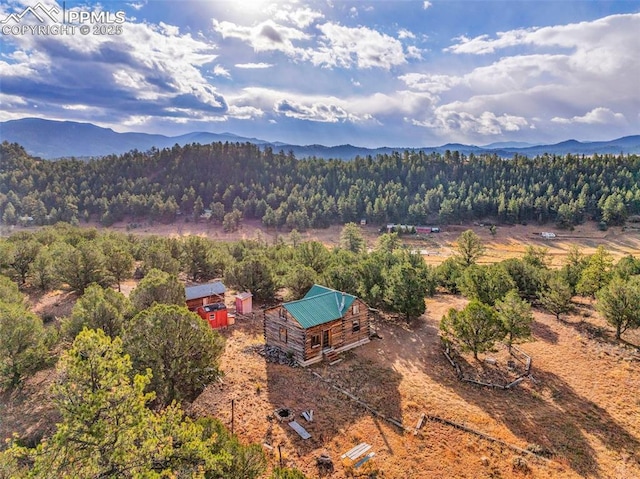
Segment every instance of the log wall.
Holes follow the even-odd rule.
[[[342,318],[306,329],[306,331],[281,305],[264,311],[264,330],[265,344],[278,347],[285,352],[292,354],[298,363],[306,365],[322,360],[323,350],[330,348],[342,351],[346,350],[369,341],[371,330],[368,308],[365,303],[357,298],[349,309],[345,311]],[[329,332],[329,344],[325,343],[325,331]],[[283,327],[286,331],[286,337],[280,332]],[[357,327],[353,328],[356,321]]]
[[[279,348],[286,353],[290,354],[300,363],[304,362],[304,344],[305,332],[296,320],[281,306],[278,306],[264,311],[264,332],[265,344],[269,346],[274,346]],[[283,336],[282,330],[286,331],[286,336]]]

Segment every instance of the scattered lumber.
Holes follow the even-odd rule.
[[[357,462],[355,463],[354,468],[356,468],[356,469],[360,467],[370,459],[375,456],[375,452],[371,452]]]
[[[417,435],[419,430],[422,428],[426,419],[426,414],[423,413],[418,420],[414,431],[414,435]]]
[[[340,459],[349,459],[354,461],[363,454],[367,452],[372,446],[366,443],[360,443],[342,455]]]
[[[304,428],[303,426],[302,426],[294,420],[288,423],[291,428],[303,439],[305,440],[310,438],[311,436]]]
[[[504,441],[469,427],[435,415],[429,414],[424,414],[425,418],[434,421],[439,422],[468,433],[473,434],[486,440],[508,448],[522,455],[526,455],[547,462],[551,462],[548,458],[534,451],[527,450]],[[366,403],[365,403],[346,391],[334,385],[331,380],[326,379],[313,370],[311,373],[322,381],[327,383],[334,389],[345,395],[374,415],[388,421],[389,419]],[[341,456],[342,460],[346,458],[348,454],[358,447],[367,443],[362,443]],[[409,432],[410,430],[408,427],[402,426],[402,430]],[[392,424],[398,425],[396,420],[392,420]]]

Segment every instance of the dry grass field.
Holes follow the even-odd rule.
[[[389,478],[457,477],[464,478],[551,477],[640,478],[640,400],[636,394],[640,385],[640,354],[635,347],[616,344],[589,304],[581,306],[579,312],[561,323],[548,314],[535,312],[534,340],[520,347],[533,357],[532,377],[510,391],[494,390],[459,382],[441,351],[437,329],[439,319],[451,307],[463,307],[465,300],[457,297],[441,296],[428,300],[428,313],[411,325],[382,319],[375,322],[381,338],[343,355],[343,361],[333,365],[322,364],[303,369],[268,363],[254,351],[263,343],[260,319],[242,321],[222,333],[228,338],[223,362],[224,382],[208,388],[191,407],[193,415],[213,414],[231,426],[231,399],[235,401],[234,430],[245,440],[267,444],[274,464],[279,460],[277,449],[280,445],[284,463],[300,468],[311,477],[321,476],[314,460],[323,453],[332,457],[336,468],[330,477],[339,478],[366,472]],[[521,448],[538,446],[550,455],[550,460],[525,455],[526,470],[516,468],[518,454],[509,448],[435,421],[427,421],[417,436],[371,414],[312,373],[353,394],[385,416],[399,420],[406,428],[413,428],[423,412],[459,423]],[[371,444],[376,456],[355,472],[339,460],[341,455],[362,441]],[[286,424],[273,419],[275,408],[289,408],[312,436],[304,441]],[[314,409],[314,421],[309,423],[300,417],[301,411]],[[639,334],[630,339],[639,344]]]
[[[616,260],[628,254],[640,255],[640,230],[624,230],[620,227],[612,227],[606,231],[599,231],[595,223],[588,222],[576,227],[573,231],[556,229],[552,226],[528,225],[497,226],[496,235],[491,235],[488,227],[479,224],[469,225],[450,225],[441,227],[442,232],[424,236],[406,235],[401,237],[404,244],[422,253],[427,263],[437,265],[455,253],[455,240],[465,229],[471,229],[483,239],[486,249],[485,255],[480,259],[480,263],[493,263],[509,258],[522,256],[529,245],[547,248],[551,266],[560,266],[572,245],[578,245],[584,254],[592,254],[598,246],[604,245]],[[221,226],[205,222],[197,223],[186,223],[178,222],[168,225],[156,224],[128,230],[126,224],[122,223],[111,226],[110,230],[132,233],[138,235],[153,235],[175,237],[198,235],[214,240],[229,241],[244,239],[257,239],[271,244],[280,239],[288,242],[289,232],[265,228],[260,221],[252,221],[244,220],[240,231],[229,233],[224,232]],[[334,225],[326,229],[312,230],[301,233],[302,240],[318,240],[330,248],[338,246],[342,226]],[[361,230],[369,248],[375,248],[376,241],[380,234],[378,226],[362,226]],[[543,231],[554,232],[558,237],[546,241],[539,235]],[[87,226],[105,229],[92,223]]]
[[[494,390],[459,382],[441,350],[437,328],[440,317],[451,307],[463,307],[466,301],[459,297],[440,295],[427,301],[427,313],[410,325],[400,321],[378,318],[374,323],[381,338],[342,355],[343,360],[335,365],[321,364],[304,369],[269,363],[257,353],[263,343],[261,317],[258,311],[254,320],[241,320],[221,333],[228,339],[222,362],[223,382],[212,385],[187,409],[192,416],[213,415],[231,427],[231,400],[234,400],[233,430],[244,440],[263,444],[273,466],[279,462],[281,451],[283,464],[299,467],[310,477],[329,477],[446,478],[579,478],[640,478],[640,400],[637,393],[640,387],[640,351],[635,347],[614,342],[610,331],[587,302],[563,322],[541,312],[535,312],[534,340],[520,347],[533,357],[532,377],[510,391]],[[51,371],[41,371],[19,392],[1,397],[0,436],[5,437],[17,430],[35,439],[50,431],[57,417],[47,401],[46,386],[52,379]],[[521,448],[535,447],[549,453],[549,459],[521,455],[510,448],[435,421],[427,421],[415,436],[412,431],[422,413],[459,423]],[[361,442],[370,443],[376,456],[356,471],[340,460],[342,454]],[[288,407],[312,437],[304,441],[286,424],[274,419],[274,410]],[[330,385],[350,392],[385,416],[396,420],[411,431],[405,431],[365,410]],[[334,462],[334,471],[324,476],[316,466],[316,457],[326,453]],[[314,421],[309,423],[299,416],[302,411],[314,409]],[[638,332],[626,336],[630,343],[640,344]],[[524,458],[525,470],[516,467],[520,457]]]
[[[510,391],[489,389],[458,381],[442,352],[438,335],[438,322],[450,307],[463,308],[465,298],[440,294],[427,300],[427,313],[411,324],[380,317],[374,321],[380,338],[342,355],[342,361],[334,365],[320,364],[304,369],[270,363],[257,353],[263,343],[261,313],[257,309],[255,319],[241,319],[221,333],[228,339],[222,361],[223,381],[210,386],[187,410],[194,416],[213,415],[232,427],[231,404],[234,400],[233,428],[242,440],[263,444],[273,467],[280,462],[303,470],[309,477],[462,478],[639,478],[640,468],[640,330],[623,335],[627,343],[614,341],[612,332],[588,300],[581,301],[575,313],[561,320],[536,310],[532,341],[520,347],[533,358],[532,376]],[[575,237],[543,241],[534,233],[541,228],[519,226],[499,228],[494,238],[485,227],[472,227],[488,244],[483,263],[521,255],[529,244],[548,247],[554,266],[560,265],[571,244],[579,244],[587,255],[602,243],[617,257],[640,252],[640,236],[614,229],[602,233],[587,225],[572,232]],[[20,391],[0,395],[0,441],[15,431],[34,440],[51,431],[56,418],[47,397],[46,386],[53,379],[51,369],[32,377]],[[426,260],[436,265],[452,253],[456,236],[466,228],[454,227],[424,239],[411,239],[410,247],[430,252]],[[239,234],[225,236],[191,223],[180,230],[173,226],[135,233],[178,235],[200,234],[219,239],[256,238],[272,241],[276,236],[250,224]],[[64,293],[31,298],[33,309],[41,315],[67,315],[75,297]],[[340,460],[340,456],[362,441],[371,444],[375,456],[358,470]],[[285,423],[274,418],[275,409],[288,407],[312,436],[305,441]],[[415,435],[412,430],[423,413],[445,419],[499,439],[502,444],[430,419]],[[340,227],[304,235],[331,245],[337,244]],[[335,389],[332,385],[354,395],[384,416],[402,424],[408,431],[370,412]],[[334,469],[330,474],[316,468],[316,458],[324,453],[333,460]],[[543,451],[547,457],[520,454],[505,444]],[[364,231],[369,247],[373,246],[378,233],[368,226]],[[314,422],[307,422],[299,413],[313,409]],[[129,291],[136,285],[129,281],[122,290]]]

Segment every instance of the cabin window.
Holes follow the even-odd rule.
[[[279,337],[281,342],[287,343],[288,337],[287,333],[287,329],[283,327],[282,326],[279,330]]]
[[[316,334],[311,336],[311,346],[314,347],[319,347],[321,343],[320,342],[320,335],[318,334]]]
[[[359,304],[354,304],[352,307],[352,314],[355,315],[359,314],[360,311]]]
[[[354,320],[352,323],[352,332],[355,332],[353,333],[360,331],[360,324],[359,320]]]
[[[279,313],[279,315],[280,319],[286,320],[286,313],[284,308],[280,308]]]

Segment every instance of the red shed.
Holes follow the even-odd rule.
[[[196,313],[201,317],[207,321],[212,328],[217,329],[215,328],[225,327],[229,325],[228,315],[226,307],[223,303],[216,303],[212,304],[206,305],[197,308]]]
[[[252,293],[248,292],[244,292],[236,295],[235,300],[236,312],[239,314],[248,314],[252,312]]]

